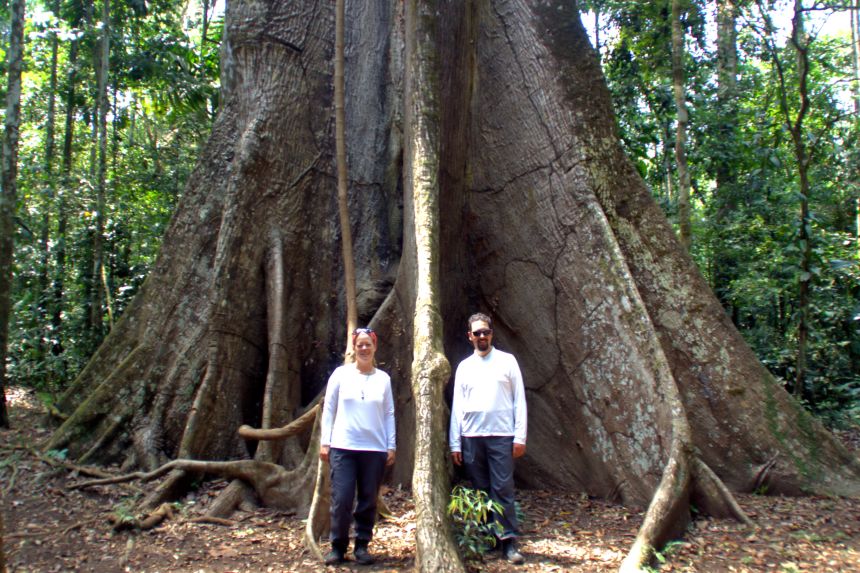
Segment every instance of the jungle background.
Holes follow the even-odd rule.
[[[860,226],[860,72],[858,68],[858,3],[854,2],[668,2],[596,1],[579,3],[613,95],[619,133],[626,149],[739,330],[764,364],[812,412],[833,429],[850,430],[860,419],[858,267]],[[1,229],[15,238],[5,388],[27,389],[46,410],[81,370],[142,283],[218,109],[218,72],[223,8],[207,2],[138,1],[95,3],[71,1],[26,3],[18,163],[11,227]],[[14,11],[4,4],[3,46],[8,46]],[[4,57],[3,78],[13,68]]]

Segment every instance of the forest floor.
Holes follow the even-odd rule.
[[[37,399],[27,391],[7,388],[13,430],[0,431],[0,509],[6,527],[3,537],[9,573],[71,571],[104,572],[272,572],[325,570],[302,545],[303,521],[295,515],[264,509],[241,510],[228,522],[218,525],[191,521],[202,515],[225,481],[209,481],[177,503],[176,516],[150,531],[114,531],[108,518],[124,515],[139,492],[136,485],[118,485],[79,490],[67,489],[83,478],[56,459],[40,455],[35,448],[51,433]],[[835,572],[860,571],[860,501],[829,498],[797,498],[739,495],[737,500],[758,526],[752,531],[731,520],[696,519],[681,540],[670,544],[655,570],[670,572]],[[580,495],[546,491],[520,490],[517,495],[526,517],[521,546],[527,564],[518,567],[507,564],[496,552],[472,566],[472,571],[569,571],[600,572],[617,570],[643,518],[642,512]],[[371,549],[379,558],[375,565],[362,567],[352,561],[327,571],[410,571],[415,563],[414,510],[407,491],[390,490],[384,496],[394,517],[379,522]],[[859,432],[841,435],[850,448],[857,450]]]

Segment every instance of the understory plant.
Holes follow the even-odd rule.
[[[502,534],[502,526],[493,517],[493,513],[502,513],[503,509],[499,503],[489,498],[486,492],[464,487],[458,485],[453,488],[447,514],[451,516],[454,536],[461,554],[466,561],[481,560],[485,554],[495,546],[497,537]]]

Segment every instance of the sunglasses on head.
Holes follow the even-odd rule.
[[[353,331],[352,335],[366,334],[370,335],[374,333],[373,329],[369,328],[357,328]]]
[[[491,335],[493,331],[491,330],[493,329],[480,329],[478,330],[470,332],[473,336],[477,338],[482,337],[487,337]]]

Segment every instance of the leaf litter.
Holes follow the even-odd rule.
[[[245,508],[220,524],[191,521],[202,516],[227,481],[208,480],[177,503],[176,515],[151,531],[114,531],[108,519],[130,510],[138,494],[134,489],[112,486],[81,491],[65,489],[81,477],[38,456],[38,446],[51,434],[40,406],[30,391],[14,387],[6,390],[13,430],[0,430],[0,504],[5,526],[3,539],[9,573],[69,571],[96,572],[155,572],[220,573],[318,571],[409,571],[415,564],[415,509],[407,491],[389,488],[384,496],[393,517],[379,522],[371,548],[379,560],[373,566],[359,566],[352,560],[338,567],[324,568],[301,543],[305,522],[298,516],[265,508]],[[731,520],[700,518],[693,521],[682,539],[669,543],[654,561],[655,572],[778,572],[783,573],[860,571],[860,500],[818,497],[795,498],[738,494],[738,502],[758,526],[752,531]],[[643,519],[643,508],[624,507],[577,493],[519,489],[517,497],[525,517],[520,545],[527,564],[515,568],[505,562],[498,551],[489,553],[481,562],[469,563],[469,571],[497,572],[516,570],[550,572],[567,571],[600,572],[617,571]],[[839,433],[848,447],[856,451],[860,431]]]

